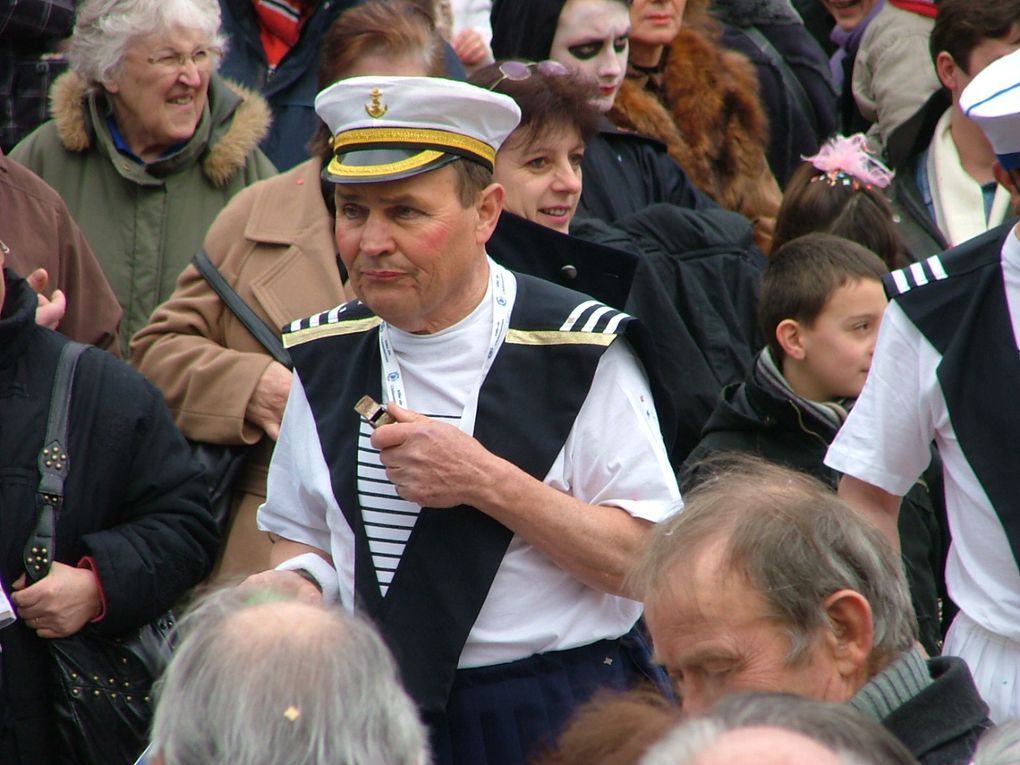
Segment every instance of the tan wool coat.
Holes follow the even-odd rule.
[[[266,474],[273,443],[259,428],[245,420],[245,411],[259,380],[272,359],[191,264],[182,273],[170,298],[156,310],[151,320],[132,340],[132,363],[162,390],[177,424],[187,437],[212,443],[258,444],[249,459],[235,503],[239,505],[229,535],[220,574],[245,574],[268,567],[268,546],[255,532],[255,510],[265,497]],[[321,194],[319,159],[310,159],[282,175],[255,184],[237,194],[217,217],[205,239],[205,251],[240,295],[269,326],[277,327],[338,305],[351,297],[340,278],[331,218]]]

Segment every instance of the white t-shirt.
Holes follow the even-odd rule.
[[[1020,572],[1000,521],[958,443],[936,372],[941,356],[903,312],[896,302],[891,302],[884,316],[871,368],[861,395],[824,459],[828,466],[902,497],[928,464],[930,441],[936,441],[944,466],[946,505],[952,540],[946,567],[948,593],[966,614],[990,632],[1020,641]],[[1020,244],[1014,231],[1009,234],[1002,248],[1002,265],[1014,339],[1020,338]],[[1002,444],[1004,460],[1012,458],[1015,444]]]
[[[681,508],[679,491],[662,441],[646,377],[631,349],[621,338],[604,351],[587,398],[562,449],[543,482],[590,504],[617,506],[631,515],[657,523]],[[626,634],[642,612],[638,602],[595,591],[555,565],[545,555],[514,535],[460,658],[460,667],[486,666],[515,660],[541,652],[566,649]],[[354,601],[354,535],[336,502],[312,415],[299,376],[295,377],[269,475],[267,500],[258,513],[260,528],[331,553],[336,567],[341,601],[350,609]],[[456,422],[477,381],[489,345],[493,314],[490,288],[478,307],[459,323],[432,335],[412,335],[390,327],[390,341],[398,356],[409,407]],[[393,567],[405,536],[398,530],[390,548],[376,546],[373,554],[384,590],[388,580],[384,570]],[[386,473],[380,468],[371,487],[359,479],[359,491],[366,491],[377,501],[405,503],[414,514],[420,508],[380,489]],[[361,437],[359,460],[372,456],[366,428]],[[399,526],[376,515],[380,528]],[[511,288],[515,293],[514,278],[506,271]]]

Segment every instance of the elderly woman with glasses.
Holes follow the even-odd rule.
[[[55,81],[51,93],[53,118],[19,143],[11,155],[41,176],[62,195],[96,253],[125,313],[121,328],[122,344],[146,322],[153,309],[171,294],[177,277],[202,242],[209,225],[234,193],[255,181],[275,174],[275,168],[257,147],[269,126],[269,110],[262,98],[220,79],[216,73],[224,41],[219,34],[220,12],[217,0],[87,0],[79,5],[75,30],[70,40],[71,71]]]

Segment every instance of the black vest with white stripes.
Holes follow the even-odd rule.
[[[1020,564],[1020,452],[1016,445],[1020,428],[1020,352],[1013,334],[1002,270],[1001,252],[1005,237],[1011,235],[1012,224],[996,228],[940,255],[886,276],[886,290],[941,356],[937,374],[955,434],[969,463],[999,517],[1016,559]]]
[[[381,364],[378,330],[381,320],[357,301],[290,325],[283,335],[311,408],[337,502],[355,535],[356,608],[376,622],[395,655],[406,687],[425,712],[443,711],[459,657],[513,534],[509,529],[472,507],[420,509],[399,499],[381,470],[365,479],[366,433],[353,405],[366,393],[381,402]],[[617,337],[638,328],[633,318],[565,288],[517,273],[517,294],[506,337],[480,389],[474,436],[484,447],[542,481],[564,444],[587,394],[602,354]]]

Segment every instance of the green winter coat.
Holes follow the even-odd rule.
[[[126,357],[130,337],[147,323],[152,310],[172,294],[177,277],[201,245],[212,221],[235,193],[254,182],[276,174],[275,168],[258,147],[270,124],[270,110],[261,96],[216,76],[210,80],[206,109],[191,140],[178,152],[142,167],[116,150],[105,117],[109,107],[102,93],[88,94],[83,80],[72,71],[57,79],[50,92],[53,117],[16,146],[11,156],[38,174],[61,194],[86,236],[122,306],[121,347]]]

